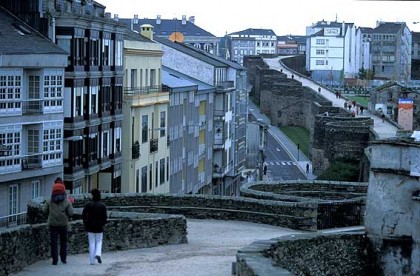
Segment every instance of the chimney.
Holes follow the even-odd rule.
[[[119,21],[119,15],[118,14],[114,14],[114,19],[115,21]]]
[[[157,15],[156,22],[157,25],[160,25],[161,23],[161,15]]]
[[[134,15],[133,24],[138,24],[138,14],[136,14]]]
[[[106,12],[105,15],[106,20],[107,19],[111,19],[111,13],[110,12]]]
[[[195,16],[190,16],[188,19],[188,21],[192,23],[193,24],[195,24]]]
[[[140,26],[141,31],[140,34],[145,37],[151,40],[153,40],[153,29],[154,27],[152,25],[148,24],[144,24]]]
[[[182,15],[182,25],[186,25],[186,15]]]

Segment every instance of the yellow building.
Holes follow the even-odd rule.
[[[124,39],[124,68],[125,72],[124,83],[123,111],[124,115],[123,128],[123,162],[121,192],[164,193],[169,193],[169,179],[170,175],[169,168],[168,115],[169,93],[162,90],[161,80],[162,68],[161,58],[163,54],[160,44],[153,42],[153,27],[149,25],[143,25],[141,34],[134,32],[127,34]]]

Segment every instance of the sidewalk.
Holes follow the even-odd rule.
[[[373,114],[368,110],[364,110],[363,114],[356,115],[359,117],[371,117],[374,121],[374,126],[373,128],[377,135],[379,139],[384,139],[388,138],[395,137],[398,129],[397,127],[387,121],[382,122],[382,118],[379,117]],[[270,68],[278,71],[282,70],[284,74],[286,74],[289,79],[294,75],[294,79],[302,83],[303,86],[307,86],[317,92],[320,85],[308,78],[298,75],[287,68],[282,66],[279,61],[282,57],[279,57],[270,59],[267,58],[263,60],[268,64]],[[346,100],[342,98],[337,98],[334,91],[329,89],[325,87],[321,87],[320,94],[332,102],[333,106],[340,107],[344,108],[344,104]]]
[[[258,240],[264,240],[294,233],[300,233],[300,231],[270,225],[236,221],[201,220],[193,219],[187,219],[188,231],[188,244],[162,246],[150,248],[122,251],[104,252],[102,256],[103,264],[89,265],[88,253],[68,256],[68,264],[60,263],[56,266],[51,265],[51,260],[43,260],[24,268],[21,272],[13,275],[27,276],[64,275],[72,276],[87,275],[106,275],[167,276],[215,276],[231,275],[232,269],[232,263],[236,261],[236,251]]]

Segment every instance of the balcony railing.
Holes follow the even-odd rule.
[[[124,87],[124,96],[131,96],[146,95],[151,93],[155,93],[168,92],[168,90],[166,86],[158,85],[157,86],[153,86],[133,87]]]
[[[37,155],[32,155],[26,156],[21,158],[22,169],[23,171],[28,170],[33,170],[37,169],[42,168],[42,160],[43,154],[35,154]]]
[[[30,100],[22,101],[22,114],[38,114],[43,112],[43,103],[44,101],[40,99],[32,99],[34,100]]]
[[[15,214],[2,217],[0,217],[0,228],[18,226],[16,225],[21,225],[26,223],[26,212],[22,212],[22,213]]]
[[[216,85],[217,89],[223,89],[234,88],[234,81],[223,81],[221,82],[216,82]]]

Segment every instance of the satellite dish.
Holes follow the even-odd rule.
[[[169,36],[169,40],[171,40],[173,42],[183,42],[184,40],[184,35],[182,33],[178,32],[174,32]]]

